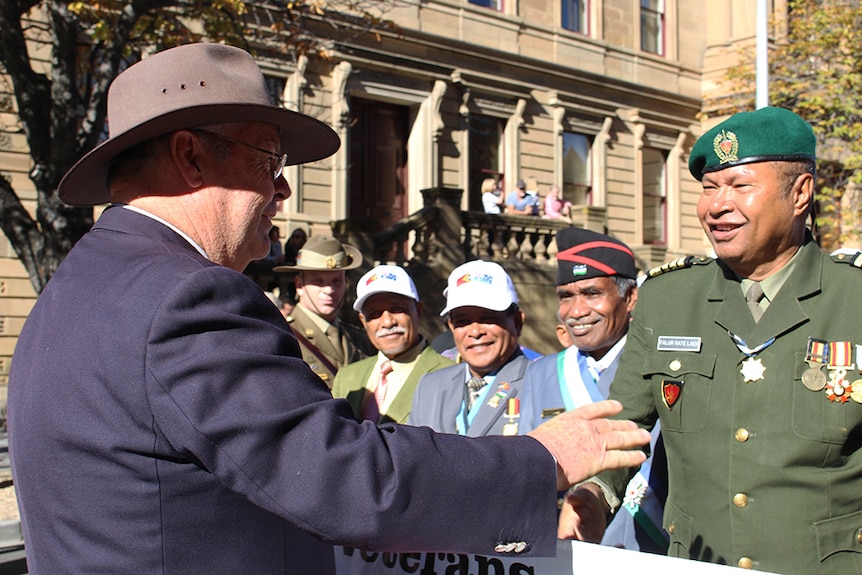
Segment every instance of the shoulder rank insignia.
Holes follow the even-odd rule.
[[[681,269],[689,268],[695,265],[701,265],[713,261],[713,258],[705,256],[699,256],[689,255],[653,268],[647,272],[647,279],[655,277],[670,271]]]
[[[844,252],[835,254],[831,256],[833,260],[838,263],[844,263],[852,265],[858,268],[862,268],[862,252],[858,251],[849,253]]]

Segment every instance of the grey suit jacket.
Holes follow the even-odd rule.
[[[436,431],[447,433],[458,433],[457,420],[463,405],[466,380],[466,364],[457,364],[425,375],[421,379],[413,397],[413,404],[409,420],[410,424],[430,427]],[[466,432],[468,436],[501,435],[508,420],[504,415],[507,408],[507,400],[517,397],[522,387],[524,376],[530,362],[518,348],[508,363],[501,368],[486,395],[480,408]]]
[[[450,360],[442,356],[426,344],[417,361],[412,371],[385,413],[379,414],[378,423],[407,423],[412,403],[412,397],[421,377],[428,373],[455,364]],[[377,362],[376,356],[343,367],[336,376],[332,391],[334,397],[347,399],[351,406],[357,418],[362,418],[366,400],[368,394],[365,386]]]

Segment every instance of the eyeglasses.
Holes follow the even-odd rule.
[[[271,164],[273,180],[277,181],[282,175],[287,161],[287,153],[279,155],[273,153],[268,150],[228,137],[218,133],[203,129],[193,129],[194,132],[217,138],[232,143],[244,146],[262,153],[266,154],[274,164]]]

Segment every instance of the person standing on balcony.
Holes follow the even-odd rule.
[[[358,418],[369,419],[378,423],[407,423],[414,391],[422,375],[455,363],[432,349],[419,331],[423,306],[413,280],[402,267],[391,265],[379,265],[367,272],[358,282],[357,297],[353,307],[358,313],[369,339],[378,351],[377,355],[342,367],[336,374],[332,392],[334,397],[343,397],[347,399]]]
[[[296,271],[294,280],[298,301],[292,313],[286,318],[300,345],[303,358],[320,378],[331,388],[336,374],[341,367],[375,354],[375,350],[363,329],[342,320],[339,316],[346,294],[347,286],[346,271],[359,267],[362,263],[362,254],[358,249],[329,236],[315,235],[310,238],[299,251],[296,264],[274,268],[275,272]]]
[[[462,363],[441,369],[423,376],[414,394],[409,423],[413,425],[426,425],[437,431],[472,436],[517,434],[517,427],[507,427],[507,415],[510,401],[517,401],[529,360],[522,352],[518,343],[525,316],[518,304],[518,296],[510,277],[498,263],[476,260],[458,266],[450,273],[444,294],[447,303],[440,315],[447,318]]]
[[[110,202],[90,231],[75,244],[48,283],[23,326],[10,372],[8,414],[10,457],[30,573],[234,575],[335,574],[334,543],[388,551],[423,550],[527,557],[554,554],[555,532],[545,525],[553,515],[554,490],[609,467],[638,464],[647,435],[632,423],[604,419],[622,408],[613,401],[559,417],[527,437],[465,439],[415,427],[356,421],[346,401],[336,399],[301,358],[297,342],[281,314],[242,269],[269,250],[268,232],[281,202],[292,193],[282,173],[285,164],[317,161],[336,153],[340,139],[332,129],[313,118],[273,105],[264,75],[247,51],[220,44],[191,44],[153,54],[123,71],[111,84],[107,98],[110,136],[78,161],[59,182],[58,197],[70,206],[90,207]],[[487,477],[504,476],[516,499],[488,503]],[[348,254],[330,254],[335,265]]]
[[[482,182],[481,189],[481,195],[484,212],[488,214],[501,214],[505,201],[502,191],[496,182],[494,178],[487,178]]]
[[[513,215],[538,215],[539,211],[539,201],[537,195],[527,193],[526,184],[523,180],[518,180],[516,187],[506,198],[506,214]]]

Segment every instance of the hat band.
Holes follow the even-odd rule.
[[[771,161],[783,161],[787,162],[800,161],[816,161],[816,156],[808,154],[789,154],[787,155],[773,155],[749,156],[738,160],[725,163],[720,163],[710,167],[705,166],[702,170],[703,174],[720,171],[730,167],[752,163],[766,162]]]
[[[341,251],[334,254],[328,255],[321,254],[314,252],[308,252],[304,253],[301,251],[297,261],[297,265],[301,265],[305,267],[310,267],[324,269],[337,269],[341,268],[345,257],[345,252]]]

